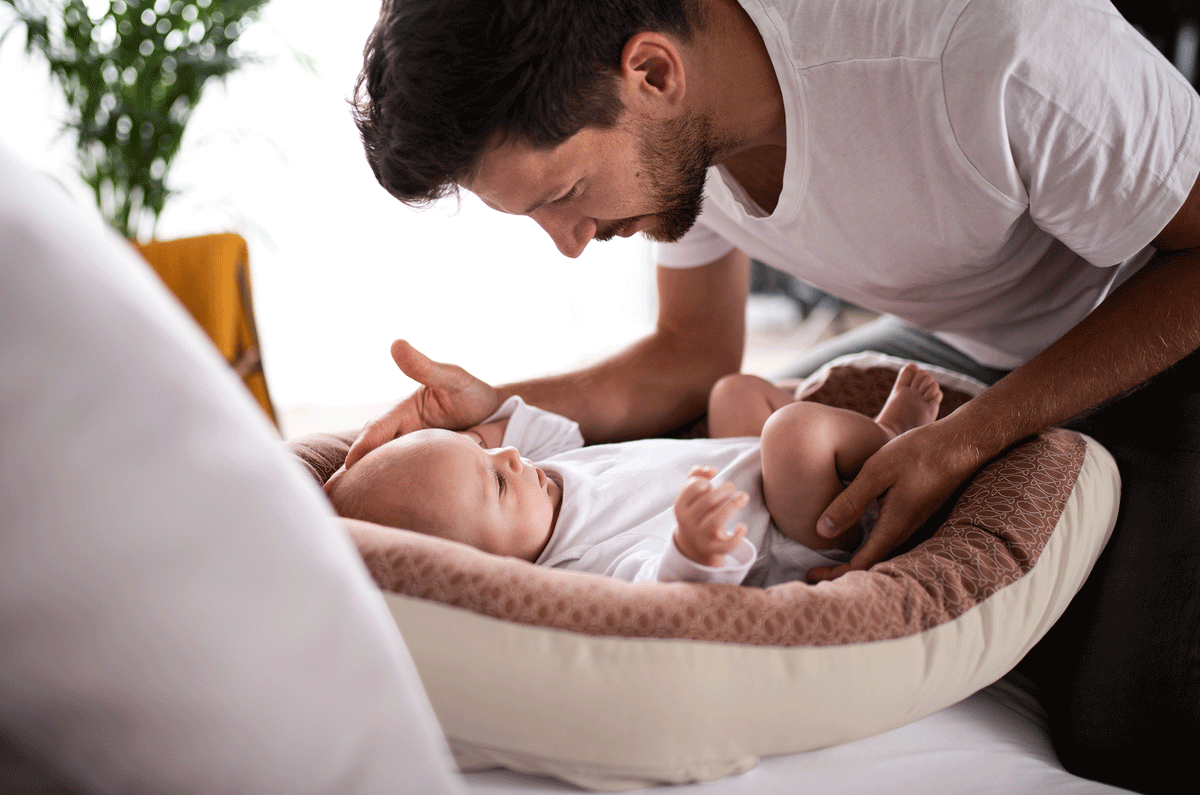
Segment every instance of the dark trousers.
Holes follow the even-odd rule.
[[[1196,352],[1140,388],[1069,426],[1098,440],[1115,456],[1122,479],[1122,498],[1116,529],[1092,573],[1061,619],[1017,668],[1039,686],[1039,696],[1050,715],[1053,743],[1066,769],[1079,775],[1146,793],[1177,793],[1181,781],[1194,780],[1200,729],[1200,352]]]

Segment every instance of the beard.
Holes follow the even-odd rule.
[[[721,142],[713,132],[710,119],[689,111],[680,117],[655,124],[643,124],[639,132],[639,183],[648,186],[655,212],[625,219],[596,235],[597,240],[608,240],[648,217],[654,222],[643,233],[656,242],[669,243],[678,241],[691,229],[701,212],[707,172],[720,153],[735,148]]]

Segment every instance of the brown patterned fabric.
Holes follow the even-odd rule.
[[[1032,439],[985,467],[972,481],[946,521],[931,538],[903,555],[819,585],[795,582],[764,589],[696,583],[629,583],[597,575],[548,569],[512,558],[497,557],[456,543],[401,530],[358,524],[350,530],[371,574],[383,590],[458,607],[503,620],[594,635],[693,639],[756,645],[823,646],[907,637],[953,619],[1027,573],[1038,559],[1057,524],[1083,462],[1087,445],[1077,433],[1054,429]],[[895,378],[895,370],[837,368],[810,399],[874,414],[881,408]],[[969,398],[961,393],[948,392],[943,407],[948,412]]]
[[[831,367],[824,382],[804,399],[848,409],[873,417],[881,410],[897,378],[897,370],[889,367],[877,366],[862,368],[851,365]],[[945,417],[970,399],[970,395],[957,390],[943,388],[943,399],[939,409],[938,419]]]

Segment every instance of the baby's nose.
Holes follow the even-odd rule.
[[[505,447],[498,451],[497,455],[504,461],[504,463],[514,471],[520,471],[523,466],[523,460],[518,450],[514,447]]]

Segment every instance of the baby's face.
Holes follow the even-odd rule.
[[[371,490],[384,503],[403,502],[432,526],[437,535],[463,542],[487,552],[535,561],[551,535],[561,499],[561,487],[511,447],[486,450],[470,437],[449,431],[430,429],[407,434],[374,451],[383,457],[378,463],[384,467]]]

